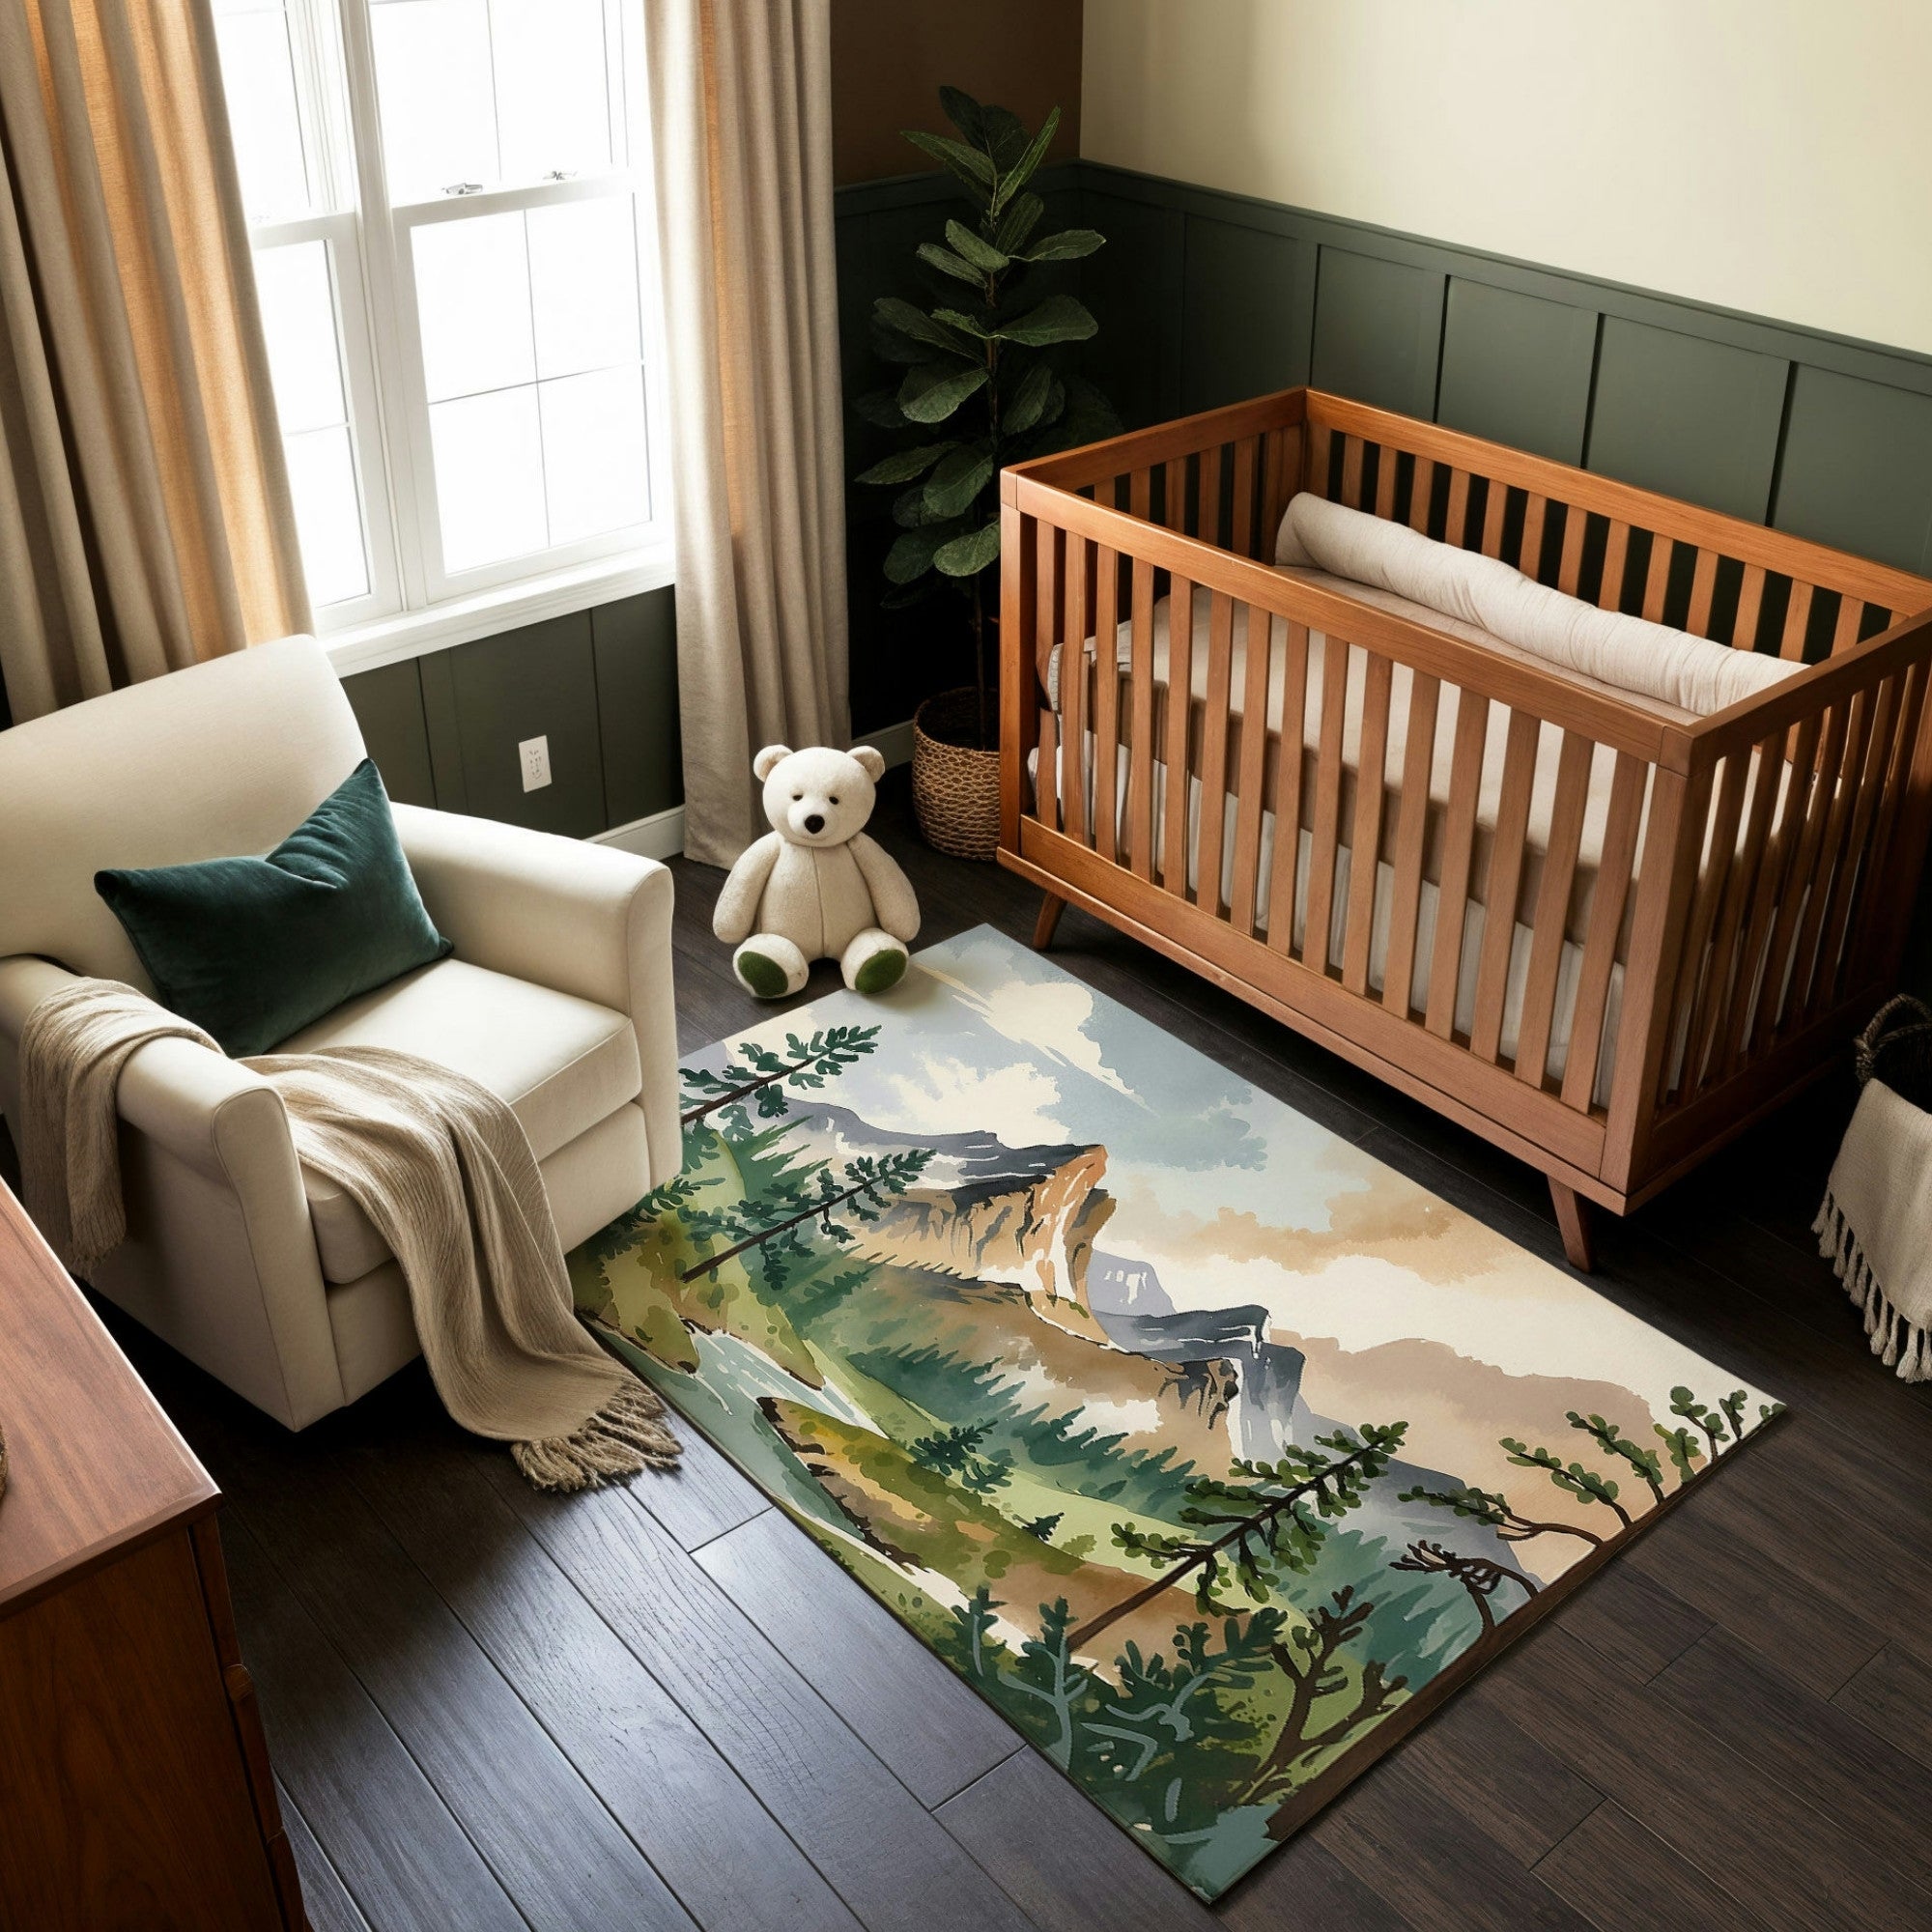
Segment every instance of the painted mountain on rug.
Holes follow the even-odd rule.
[[[1545,1605],[1776,1410],[1767,1399],[1040,957],[983,927],[927,952],[883,1000],[840,992],[698,1055],[686,1069],[685,1171],[570,1257],[578,1302],[609,1342],[1143,1845],[1205,1897],[1218,1894]]]

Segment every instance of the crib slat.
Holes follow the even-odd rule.
[[[1538,1088],[1544,1084],[1570,901],[1575,880],[1595,745],[1577,732],[1565,731],[1562,737],[1548,836],[1533,917],[1532,936],[1515,1067],[1517,1079]]]
[[[1293,912],[1298,867],[1306,724],[1307,671],[1310,641],[1307,627],[1292,621],[1287,625],[1284,648],[1283,696],[1274,796],[1275,829],[1268,893],[1267,944],[1285,956],[1292,953]]]
[[[1444,541],[1460,548],[1464,545],[1471,479],[1465,470],[1452,470],[1447,499]]]
[[[1303,963],[1312,970],[1324,973],[1328,964],[1332,902],[1339,843],[1339,822],[1348,677],[1349,646],[1345,640],[1331,635],[1326,639],[1322,666],[1321,722],[1315,777],[1316,803],[1303,939]]]
[[[1794,1028],[1810,1016],[1813,1006],[1810,993],[1829,912],[1839,896],[1839,882],[1843,876],[1850,830],[1858,803],[1864,795],[1871,744],[1882,704],[1882,694],[1867,688],[1855,693],[1849,714],[1846,746],[1841,764],[1842,779],[1833,796],[1816,864],[1809,900],[1802,916],[1785,1007],[1788,1023]]]
[[[1810,609],[1814,592],[1811,583],[1793,582],[1777,655],[1786,660],[1802,660]]]
[[[1660,1071],[1659,1103],[1669,1097],[1673,1077],[1672,1060],[1678,1039],[1688,1037],[1685,1030],[1705,971],[1706,952],[1721,895],[1735,855],[1748,758],[1733,754],[1722,761],[1716,805],[1711,811],[1709,836],[1701,850],[1706,854],[1695,882],[1670,1009],[1669,1045]],[[1687,1054],[1680,1075],[1688,1084],[1691,1067]]]
[[[1236,930],[1247,936],[1254,932],[1258,916],[1257,888],[1268,730],[1268,698],[1272,651],[1271,621],[1268,611],[1248,604],[1244,609],[1244,668],[1239,765],[1236,782],[1237,811],[1232,893],[1231,919]],[[1286,763],[1288,753],[1285,743],[1277,755]]]
[[[1254,555],[1254,505],[1258,438],[1245,438],[1236,444],[1233,466],[1233,498],[1230,546],[1236,554],[1246,556]]]
[[[1608,611],[1619,610],[1623,582],[1627,568],[1630,531],[1628,524],[1613,520],[1608,528],[1598,603],[1599,608]]]
[[[1060,776],[1058,753],[1058,720],[1051,706],[1041,708],[1036,774],[1036,799],[1037,812],[1042,824],[1049,830],[1058,830]]]
[[[1228,740],[1232,702],[1231,678],[1234,600],[1219,591],[1210,593],[1208,611],[1208,649],[1200,766],[1200,801],[1194,902],[1216,917],[1222,914],[1223,848],[1228,773]]]
[[[1862,773],[1860,779],[1821,933],[1810,991],[1811,1013],[1825,1011],[1837,996],[1844,964],[1844,945],[1851,923],[1856,898],[1870,870],[1868,853],[1869,838],[1879,810],[1887,773],[1891,769],[1905,696],[1903,678],[1896,674],[1881,683]]]
[[[1433,487],[1435,466],[1433,460],[1417,455],[1413,460],[1408,526],[1427,535]]]
[[[1366,996],[1384,801],[1385,776],[1393,662],[1373,652],[1367,662],[1356,779],[1356,804],[1350,841],[1351,867],[1343,961],[1343,983],[1349,991]]]
[[[1220,546],[1220,536],[1224,445],[1201,453],[1199,458],[1198,515],[1196,533],[1202,541]]]
[[[1065,539],[1065,619],[1062,634],[1059,683],[1062,741],[1065,751],[1060,790],[1063,827],[1067,836],[1084,843],[1087,839],[1087,781],[1085,767],[1089,753],[1086,722],[1090,677],[1086,642],[1090,633],[1087,620],[1088,569],[1090,547],[1087,539],[1069,531]]]
[[[1484,888],[1484,923],[1469,1050],[1482,1060],[1493,1063],[1498,1057],[1508,988],[1508,971],[1513,944],[1541,722],[1521,710],[1513,710],[1507,735],[1496,823]]]
[[[1271,559],[1280,525],[1290,499],[1302,486],[1303,429],[1296,426],[1269,431],[1266,440],[1266,478],[1264,495],[1263,556]]]
[[[1365,446],[1362,438],[1355,436],[1345,436],[1344,444],[1341,502],[1351,508],[1360,508],[1364,467]]]
[[[1130,582],[1129,699],[1128,848],[1130,868],[1142,879],[1151,879],[1156,804],[1152,794],[1154,673],[1152,660],[1153,604],[1153,565],[1137,557],[1132,562]]]
[[[1565,594],[1575,596],[1580,580],[1582,552],[1587,520],[1584,510],[1575,505],[1566,506],[1565,521],[1559,561],[1557,588]]]
[[[1169,645],[1165,726],[1166,797],[1162,853],[1162,884],[1166,890],[1183,898],[1187,895],[1188,749],[1191,705],[1193,585],[1178,575],[1171,580],[1169,610]]]
[[[1605,833],[1578,978],[1562,1094],[1565,1104],[1582,1112],[1592,1105],[1609,989],[1636,850],[1647,775],[1644,761],[1621,752],[1616,758]]]
[[[1169,460],[1164,466],[1165,493],[1163,524],[1170,529],[1184,533],[1187,526],[1188,463],[1185,457]]]
[[[1731,1002],[1742,997],[1738,985],[1746,912],[1756,892],[1764,862],[1783,746],[1782,732],[1757,743],[1742,845],[1714,848],[1714,863],[1723,854],[1731,854],[1703,980],[1692,1008],[1680,1094],[1690,1098],[1717,1076],[1717,1052]]]
[[[1701,638],[1709,638],[1719,558],[1718,553],[1708,550],[1699,550],[1694,567],[1686,628],[1692,634]]]
[[[1501,559],[1504,524],[1507,507],[1507,488],[1499,481],[1492,479],[1486,503],[1481,544],[1482,555]]]
[[[1547,498],[1532,494],[1527,500],[1522,527],[1519,543],[1517,567],[1521,574],[1534,580],[1539,578],[1540,562],[1547,514]]]
[[[1393,516],[1399,465],[1397,451],[1392,445],[1384,444],[1379,447],[1374,513],[1378,519],[1391,520]]]
[[[1741,582],[1738,609],[1734,619],[1730,642],[1735,648],[1754,649],[1767,571],[1760,565],[1747,565]]]
[[[1143,521],[1151,521],[1151,488],[1152,469],[1145,467],[1130,472],[1128,505],[1130,514]]]
[[[1453,1033],[1485,748],[1490,698],[1466,686],[1459,689],[1449,793],[1443,830],[1437,908],[1425,1021],[1428,1030],[1447,1039]]]
[[[1317,422],[1309,426],[1306,436],[1307,449],[1306,488],[1324,498],[1329,496],[1329,480],[1331,472],[1331,444],[1332,433],[1326,424]]]
[[[1389,937],[1383,976],[1382,1002],[1386,1009],[1405,1018],[1408,1017],[1430,802],[1430,790],[1440,687],[1438,678],[1414,672],[1410,692],[1406,744],[1398,797]]]
[[[1863,601],[1857,599],[1848,592],[1842,596],[1830,648],[1830,655],[1834,657],[1853,646],[1858,641],[1860,624],[1866,606]]]
[[[1664,607],[1674,543],[1660,533],[1654,535],[1649,558],[1640,614],[1648,621],[1661,622]]]
[[[1118,856],[1119,713],[1120,694],[1118,608],[1121,563],[1118,551],[1096,546],[1094,628],[1095,653],[1094,718],[1094,754],[1093,819],[1093,842],[1101,856],[1113,864]]]
[[[1860,892],[1861,899],[1886,889],[1891,843],[1910,788],[1920,716],[1927,693],[1928,668],[1922,660],[1907,670],[1892,755],[1880,787],[1870,849],[1861,870]],[[1840,971],[1864,972],[1879,932],[1878,923],[1866,920],[1858,957],[1840,961]]]

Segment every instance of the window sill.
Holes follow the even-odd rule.
[[[344,677],[672,584],[674,576],[672,545],[668,539],[623,555],[497,586],[420,610],[396,613],[334,633],[324,632],[321,639],[338,674]]]

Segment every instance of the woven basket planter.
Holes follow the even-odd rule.
[[[964,687],[936,695],[923,703],[915,715],[912,770],[915,811],[922,834],[937,850],[965,859],[990,862],[997,853],[1000,825],[1000,755],[997,746],[987,751],[947,741],[976,734],[979,700],[974,687]]]

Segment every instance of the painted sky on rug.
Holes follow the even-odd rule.
[[[1674,1384],[1709,1380],[1708,1363],[1314,1122],[1177,1042],[1161,1029],[995,930],[981,926],[920,953],[902,984],[881,999],[838,992],[813,1003],[813,1024],[873,1024],[890,1015],[895,1052],[856,1064],[840,1076],[836,1099],[876,1126],[916,1136],[985,1128],[1012,1148],[1050,1143],[1097,1143],[1107,1148],[1106,1188],[1118,1204],[1100,1245],[1152,1264],[1177,1307],[1204,1309],[1259,1301],[1296,1338],[1324,1338],[1352,1352],[1423,1336],[1513,1376],[1580,1374],[1625,1385],[1663,1415]],[[741,1036],[779,1048],[795,1022],[777,1018]]]

